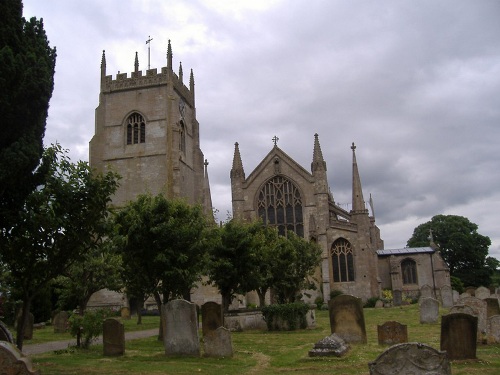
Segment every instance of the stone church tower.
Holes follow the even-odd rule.
[[[366,208],[356,159],[354,143],[352,147],[352,209],[348,212],[336,204],[328,186],[327,167],[321,149],[318,135],[315,133],[314,140],[311,173],[297,163],[278,146],[275,138],[275,145],[258,166],[246,178],[239,149],[239,143],[235,144],[233,163],[230,175],[232,192],[233,217],[245,220],[252,220],[261,218],[266,225],[275,226],[282,235],[292,231],[309,240],[316,241],[323,250],[319,286],[325,300],[329,300],[330,290],[337,290],[360,297],[364,300],[380,295],[380,280],[378,276],[377,257],[376,250],[383,248],[383,242],[373,214]]]
[[[184,198],[189,204],[203,204],[206,214],[211,214],[212,206],[207,171],[207,163],[200,148],[199,124],[196,118],[194,75],[191,69],[188,86],[184,85],[182,64],[177,75],[172,69],[172,49],[169,40],[167,54],[167,66],[162,68],[160,72],[155,69],[147,69],[145,76],[139,69],[137,53],[135,57],[134,70],[128,78],[127,73],[118,73],[114,80],[106,71],[106,59],[104,51],[102,56],[99,101],[95,114],[95,133],[90,143],[90,165],[100,171],[113,170],[121,174],[120,186],[113,198],[113,205],[120,207],[143,193],[157,194],[162,193],[168,198]]]

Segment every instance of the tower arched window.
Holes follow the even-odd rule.
[[[355,281],[353,251],[350,242],[343,238],[338,239],[332,244],[331,253],[333,269],[333,276],[334,282],[346,282]]]
[[[263,221],[265,225],[277,227],[279,234],[285,236],[288,231],[294,232],[301,237],[304,237],[304,230],[302,204],[302,200],[300,192],[297,186],[290,180],[282,176],[276,176],[267,181],[258,194],[257,210],[259,216]]]
[[[128,117],[127,122],[127,145],[142,143],[145,143],[146,135],[146,129],[145,122],[143,116],[137,113],[133,113]]]
[[[417,271],[417,266],[415,261],[411,259],[406,259],[401,262],[401,268],[403,284],[418,284]]]

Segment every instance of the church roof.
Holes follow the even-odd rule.
[[[436,251],[430,247],[415,247],[413,248],[388,249],[378,250],[377,251],[377,255],[381,256],[388,255],[403,255],[407,254],[424,253],[433,253]]]

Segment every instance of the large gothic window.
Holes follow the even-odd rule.
[[[414,260],[410,259],[406,259],[401,262],[401,268],[402,274],[403,284],[418,284],[417,273],[417,268],[416,263]]]
[[[354,281],[354,268],[353,251],[350,242],[345,239],[341,238],[332,243],[331,253],[333,269],[333,276],[334,282],[347,282]]]
[[[304,237],[304,231],[302,207],[302,200],[300,192],[295,184],[288,179],[282,176],[275,176],[266,183],[258,194],[258,203],[257,201],[258,215],[263,221],[265,225],[277,227],[279,234],[285,236],[288,231],[294,232],[298,235]]]
[[[146,134],[146,130],[145,123],[143,116],[137,113],[133,113],[128,117],[127,122],[127,145],[142,143],[145,143]]]

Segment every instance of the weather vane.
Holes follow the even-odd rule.
[[[147,39],[146,43],[148,46],[148,71],[150,68],[150,42],[154,39],[149,36],[148,37],[148,41]]]
[[[277,146],[277,141],[278,143],[279,139],[277,136],[274,136],[272,139],[273,143],[274,141],[274,146]]]

